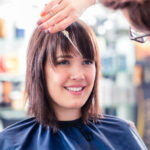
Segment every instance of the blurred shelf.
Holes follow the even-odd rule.
[[[11,119],[19,119],[26,118],[26,111],[22,110],[14,110],[11,108],[6,108],[0,107],[0,118]]]
[[[6,108],[0,107],[0,119],[2,127],[5,128],[10,125],[15,123],[26,118],[27,118],[26,111],[22,110],[14,110],[10,108]]]
[[[4,73],[0,73],[0,82],[4,81],[15,82],[24,82],[25,80],[25,75],[18,74]]]

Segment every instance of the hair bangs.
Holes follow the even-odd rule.
[[[69,35],[71,39],[78,49],[82,55],[84,59],[85,58],[91,60],[95,60],[95,50],[92,40],[91,35],[90,37],[89,32],[85,31],[89,29],[85,28],[83,25],[77,24],[75,21],[74,25],[70,26],[66,29],[69,33]]]
[[[88,33],[86,28],[83,28],[83,26],[79,24],[75,23],[74,23],[65,30],[68,31],[69,35],[69,37],[72,41],[76,47],[76,48],[75,48],[69,40],[63,33],[64,32],[60,32],[53,34],[46,33],[50,35],[49,41],[47,47],[46,53],[49,54],[46,56],[50,58],[47,58],[51,60],[49,61],[53,63],[52,64],[56,65],[56,55],[57,49],[60,49],[65,56],[65,54],[74,53],[75,50],[77,47],[78,49],[82,55],[82,57],[91,60],[95,61],[95,50],[94,45],[92,41],[92,38]]]
[[[47,59],[49,59],[52,64],[54,65],[58,64],[56,62],[56,53],[59,48],[61,50],[63,54],[71,53],[72,51],[71,45],[72,46],[69,40],[64,36],[62,32],[57,32],[59,33],[51,34],[48,33],[51,38],[49,38],[49,40],[46,51]]]

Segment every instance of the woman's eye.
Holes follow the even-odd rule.
[[[65,65],[70,63],[68,62],[70,61],[64,60],[57,63],[59,65]]]
[[[89,60],[86,60],[82,63],[88,65],[93,64],[93,61]]]

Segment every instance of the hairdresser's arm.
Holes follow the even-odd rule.
[[[79,18],[79,17],[85,10],[86,9],[91,6],[95,4],[96,0],[51,0],[47,5],[46,3],[45,7],[41,13],[41,18],[39,19],[37,23],[42,30],[46,30],[48,29],[50,33],[54,33],[63,30]]]

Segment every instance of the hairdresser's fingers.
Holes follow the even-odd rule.
[[[78,19],[75,17],[68,17],[66,18],[54,26],[52,26],[49,28],[49,32],[52,33],[56,33],[56,32],[65,30],[67,27],[75,21]]]
[[[57,13],[54,14],[54,13],[50,11],[54,8],[49,9],[50,15],[52,15],[53,16],[48,19],[46,16],[46,21],[42,22],[42,25],[40,22],[40,29],[45,30],[49,29],[47,28],[54,28],[53,26],[57,27],[54,29],[53,30],[53,32],[60,31],[60,30],[65,28],[75,21],[76,21],[78,17],[82,14],[84,10],[95,3],[95,0],[87,0],[89,1],[85,0],[62,0],[61,3],[60,3],[57,5],[56,6]],[[65,3],[64,6],[64,8],[62,9],[59,8],[63,2]],[[66,8],[67,10],[69,7],[69,11],[66,12]],[[60,24],[64,25],[62,26],[64,27],[60,27]],[[48,8],[50,8],[51,7],[45,6]],[[64,18],[65,16],[65,20]],[[64,23],[65,21],[65,25]]]
[[[40,25],[45,22],[50,18],[50,14],[47,14],[41,18],[37,21],[37,25]]]
[[[49,9],[50,10],[56,6],[56,5],[61,4],[62,0],[51,0],[50,2],[46,4],[40,15],[41,17],[47,15],[49,13]]]
[[[67,14],[63,14],[65,13],[65,8],[67,5],[67,1],[61,1],[63,2],[59,5],[58,5],[50,10],[48,13],[37,21],[37,24],[40,25],[48,20],[54,16],[58,21],[57,16],[58,18],[58,15],[60,19],[60,15],[62,19],[64,15],[68,15]],[[63,13],[59,14],[61,13],[58,13],[62,10],[64,10]],[[53,22],[56,23],[57,21]],[[53,18],[52,21],[54,20]]]
[[[69,18],[73,18],[74,21],[78,19],[79,13],[78,15],[75,11],[75,13],[71,12],[73,13],[69,15],[71,16],[68,16],[69,12],[74,10],[72,10],[72,7],[70,6],[68,6],[68,7],[64,9],[64,10],[60,12],[56,15],[54,16],[50,19],[41,25],[40,26],[41,29],[44,30],[42,29],[47,30],[49,27],[57,25],[58,23],[62,21],[68,17]],[[72,23],[71,21],[69,25]]]
[[[73,7],[69,6],[62,11],[64,12],[59,12],[58,14],[54,16],[50,19],[39,26],[40,29],[43,30],[47,30],[47,29],[52,27],[53,26],[57,27],[58,24],[61,24],[59,23],[64,21],[62,20],[67,20],[65,19],[69,18],[67,23],[68,27],[72,22],[77,20],[80,14],[76,14],[78,13],[72,11],[72,8]],[[72,14],[71,14],[68,16],[68,15],[71,10],[72,12]],[[58,26],[60,28],[61,30],[61,27]],[[64,27],[62,27],[63,30],[64,28]],[[65,26],[66,29],[67,26]]]
[[[133,128],[136,129],[136,127],[134,123],[135,122],[133,122],[129,120],[128,121],[129,125]]]

